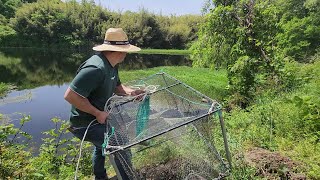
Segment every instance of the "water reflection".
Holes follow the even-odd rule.
[[[93,54],[93,51],[69,52],[71,51],[57,51],[45,49],[8,48],[6,49],[0,49],[0,82],[11,83],[17,86],[19,90],[28,89],[49,85],[61,85],[72,80],[79,65]],[[176,55],[158,55],[136,54],[128,54],[125,61],[120,66],[120,70],[132,70],[150,68],[160,66],[169,66],[190,65],[190,62],[186,56]]]
[[[187,56],[177,55],[162,55],[142,54],[128,54],[124,62],[120,64],[120,71],[123,70],[132,70],[143,69],[161,66],[180,66],[184,65],[191,66],[191,60],[190,62]]]
[[[30,49],[1,49],[0,56],[0,82],[11,83],[15,85],[20,89],[29,89],[42,86],[49,85],[61,85],[66,82],[70,81],[74,73],[82,58],[85,58],[83,54],[75,54],[60,52],[56,52],[48,50]]]

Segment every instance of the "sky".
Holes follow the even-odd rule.
[[[143,7],[147,9],[148,9],[148,11],[156,14],[169,15],[175,15],[180,16],[178,15],[192,14],[196,14],[200,15],[202,7],[205,1],[206,0],[95,0],[96,4],[100,4],[104,7],[110,10],[118,12],[118,11],[123,12],[127,11],[128,10],[135,12],[139,11],[139,8]]]

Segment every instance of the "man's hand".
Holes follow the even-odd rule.
[[[143,90],[138,89],[136,90],[135,90],[131,92],[131,96],[135,96],[139,95],[143,93],[145,93],[145,91]]]
[[[139,90],[135,90],[130,93],[131,96],[138,96],[134,99],[140,101],[143,99],[143,96],[145,92],[144,90],[137,89]]]
[[[137,96],[136,98],[137,100],[141,100],[142,99],[144,94],[147,91],[139,89],[136,90],[129,87],[125,86],[121,84],[122,85],[117,86],[116,89],[115,93],[118,95],[125,96]]]
[[[96,116],[97,121],[101,124],[105,124],[106,120],[109,115],[109,113],[104,111],[99,111]]]
[[[97,121],[102,124],[104,124],[109,114],[109,113],[102,111],[101,111],[92,105],[87,98],[81,96],[69,88],[68,88],[66,92],[64,97],[69,103],[74,105],[77,108],[96,117]]]

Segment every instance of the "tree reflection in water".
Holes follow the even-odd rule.
[[[19,90],[28,89],[49,85],[62,85],[71,81],[74,76],[77,69],[81,63],[95,53],[93,51],[89,50],[79,52],[63,50],[37,49],[24,48],[5,48],[0,50],[0,82],[10,83],[16,85]],[[141,54],[128,54],[124,62],[119,65],[119,71],[128,70],[134,70],[143,69],[161,66],[178,66],[185,65],[190,66],[192,62],[188,60],[188,56],[178,55],[163,55]]]

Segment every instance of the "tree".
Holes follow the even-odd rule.
[[[281,63],[275,56],[274,48],[275,40],[274,38],[277,32],[278,27],[276,26],[279,19],[276,15],[277,13],[277,8],[272,0],[265,1],[255,0],[213,0],[210,12],[205,15],[205,22],[201,26],[198,34],[199,38],[195,44],[191,48],[195,66],[218,67],[224,67],[228,69],[228,76],[230,89],[233,94],[233,98],[237,104],[245,108],[252,99],[257,89],[268,84],[277,83],[279,70]]]
[[[198,23],[200,23],[202,19],[202,17],[201,16],[191,15],[185,15],[183,16],[178,16],[180,17],[172,16],[167,19],[168,23],[166,26],[163,26],[163,30],[165,39],[167,43],[166,43],[168,48],[174,48],[183,49],[187,47],[189,42],[195,41],[196,37],[196,33],[198,30]]]
[[[140,13],[136,13],[128,11],[121,15],[119,27],[123,27],[123,28],[127,33],[132,43],[138,46],[143,47],[161,48],[164,40],[163,35],[160,30],[158,22],[156,21],[156,17],[145,9],[142,8],[139,12]]]
[[[0,15],[2,15],[6,17],[6,18],[10,18],[14,16],[16,9],[22,4],[20,0],[1,0],[0,3]]]
[[[44,46],[48,46],[60,44],[64,44],[67,46],[78,46],[91,45],[92,42],[97,42],[101,43],[106,25],[112,17],[112,15],[101,9],[103,8],[94,5],[94,2],[88,2],[83,0],[81,5],[75,1],[70,1],[66,3],[62,2],[59,0],[48,0],[50,1],[41,0],[35,3],[28,3],[19,8],[14,19],[11,21],[12,25],[22,39],[26,39],[39,43]]]
[[[278,48],[278,53],[284,57],[288,56],[298,61],[303,62],[307,62],[310,56],[316,53],[320,45],[320,0],[307,0],[303,1],[293,0],[282,2],[277,2],[282,7],[281,11],[282,15],[281,21],[279,23],[281,30],[276,36]]]

